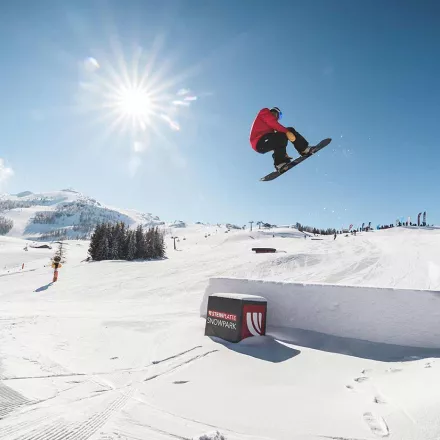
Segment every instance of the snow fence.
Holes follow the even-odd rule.
[[[336,336],[397,345],[428,348],[440,348],[440,291],[362,287],[330,285],[306,284],[230,278],[211,278],[202,301],[200,312],[202,317],[206,317],[207,299],[211,293],[233,293],[259,295],[267,298],[267,327],[268,333],[274,328],[284,327],[318,332]]]

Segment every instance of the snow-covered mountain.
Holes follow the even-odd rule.
[[[169,226],[175,228],[185,228],[187,226],[186,223],[180,220],[176,220],[169,225]]]
[[[11,236],[45,240],[56,238],[78,239],[87,238],[93,230],[96,224],[106,221],[111,222],[122,221],[133,227],[139,224],[146,226],[153,226],[165,224],[158,217],[148,213],[144,213],[133,210],[116,208],[105,205],[90,197],[71,189],[37,194],[27,191],[14,195],[4,194],[0,195],[0,216],[13,221],[13,226],[7,235]]]

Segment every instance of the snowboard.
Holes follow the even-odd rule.
[[[331,142],[332,138],[328,138],[321,141],[315,146],[311,146],[310,153],[305,156],[301,156],[293,160],[280,170],[278,171],[276,170],[261,178],[260,181],[270,181],[275,179],[286,172],[292,168],[296,166],[325,147]]]

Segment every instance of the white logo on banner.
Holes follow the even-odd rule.
[[[262,319],[263,313],[259,312],[249,312],[246,314],[247,326],[251,334],[255,336],[259,336],[262,335]]]

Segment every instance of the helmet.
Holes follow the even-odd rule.
[[[274,112],[278,113],[278,119],[281,119],[282,118],[282,114],[281,110],[277,107],[274,107],[270,108],[271,113],[272,112]]]

